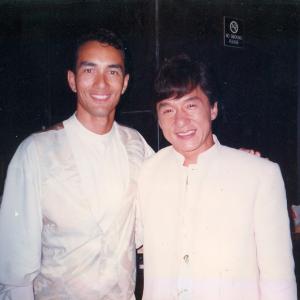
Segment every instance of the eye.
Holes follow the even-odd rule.
[[[160,112],[164,115],[168,115],[172,114],[173,110],[173,109],[170,108],[166,108],[164,109]]]
[[[92,73],[93,69],[94,68],[86,68],[82,71],[85,73],[89,73],[88,74]]]
[[[109,69],[109,75],[112,76],[117,76],[121,74],[121,72],[120,71],[115,69],[111,69],[110,71]]]
[[[188,103],[187,105],[187,109],[193,109],[197,107],[198,106],[194,103]]]

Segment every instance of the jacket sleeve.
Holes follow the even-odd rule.
[[[261,300],[297,300],[297,295],[296,284],[294,272],[294,264],[287,207],[286,195],[283,181],[280,170],[277,164],[272,163],[267,166],[265,172],[262,172],[255,205],[255,214],[254,221],[258,264],[260,275],[260,282]]]
[[[135,238],[136,248],[138,249],[142,247],[143,243],[143,227],[142,223],[140,207],[138,199],[139,195],[138,190],[138,188],[137,188],[135,200],[136,222],[135,220]],[[141,135],[140,134],[141,141],[142,139],[143,151],[144,155],[143,156],[143,161],[150,157],[155,153],[153,149],[152,149]],[[139,176],[139,172],[138,171],[137,180],[138,181]]]
[[[137,190],[136,201],[135,200],[136,216],[135,237],[136,249],[137,249],[141,248],[143,245],[143,224],[141,216],[141,212],[139,198],[139,193]]]
[[[40,203],[40,179],[38,162],[36,149],[31,138],[27,138],[19,147],[9,165],[4,190],[0,212],[0,239],[1,243],[0,250],[0,300],[5,299],[9,299],[13,300],[17,299],[30,300],[34,298],[33,294],[32,281],[39,272],[41,255],[41,237],[42,223]]]
[[[142,136],[141,137],[143,143],[144,151],[144,160],[145,160],[150,157],[155,153],[154,151],[148,144]]]

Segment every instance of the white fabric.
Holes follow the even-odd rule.
[[[142,166],[138,183],[140,212],[144,228],[144,291],[143,300],[254,300],[297,300],[294,268],[284,185],[278,165],[267,160],[230,148],[220,145],[216,138],[216,144],[198,157],[197,163],[188,167],[183,167],[183,157],[170,146],[162,150],[146,161]]]
[[[136,191],[136,178],[140,165],[144,159],[153,153],[140,134],[133,130],[114,123],[112,130],[107,135],[98,135],[89,131],[80,124],[74,115],[65,121],[62,128],[32,135],[20,145],[9,166],[0,213],[0,299],[26,300],[33,299],[32,282],[34,287],[34,299],[78,299],[129,300],[134,299],[135,273],[135,247],[134,240],[135,218],[134,198]],[[26,291],[20,299],[20,291]]]

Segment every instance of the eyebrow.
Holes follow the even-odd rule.
[[[160,109],[169,105],[170,105],[169,101],[175,101],[179,99],[180,98],[173,98],[175,99],[165,100],[164,100],[158,103],[158,109]],[[191,101],[196,100],[197,100],[200,98],[196,96],[191,96],[193,97],[189,97],[183,100],[183,102]]]
[[[123,67],[119,64],[112,64],[107,66],[110,68],[115,68],[123,70]]]
[[[114,69],[119,69],[122,73],[123,75],[125,72],[125,70],[123,66],[119,64],[112,64],[107,66],[109,67],[107,68]]]
[[[97,65],[96,64],[92,62],[86,61],[82,61],[82,63],[81,61],[78,67],[78,68],[83,67],[89,66],[93,67]]]
[[[197,100],[201,99],[197,96],[191,96],[193,97],[189,97],[185,99],[184,98],[184,102],[196,100]]]
[[[94,67],[98,64],[88,61],[83,61],[79,64],[78,68],[85,67]],[[107,66],[109,67],[107,68],[114,69],[120,69],[123,73],[124,71],[124,67],[122,65],[118,64],[111,64]]]

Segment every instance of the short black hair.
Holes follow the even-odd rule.
[[[78,57],[78,53],[81,46],[82,46],[86,43],[92,41],[96,41],[102,44],[105,44],[110,46],[120,51],[124,59],[125,73],[126,75],[129,71],[129,66],[127,48],[124,43],[121,37],[119,36],[115,33],[110,30],[103,28],[99,28],[99,29],[93,32],[91,32],[80,37],[76,40],[75,47],[73,51],[73,55],[71,65],[72,70],[75,74],[76,70],[76,65]]]
[[[154,84],[154,105],[161,101],[170,97],[179,98],[189,93],[199,86],[208,98],[211,105],[219,101],[219,94],[216,81],[213,77],[212,71],[205,63],[193,59],[186,54],[180,54],[164,61],[157,74]]]

